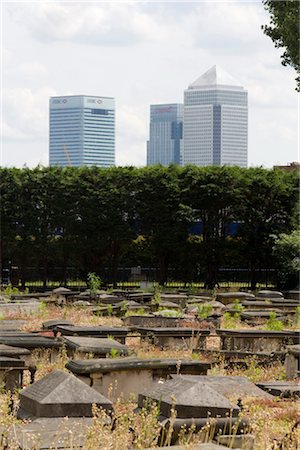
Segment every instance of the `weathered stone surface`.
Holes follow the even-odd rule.
[[[207,384],[218,393],[231,400],[244,399],[242,398],[248,397],[271,398],[271,396],[263,390],[257,387],[254,383],[250,382],[247,378],[243,377],[233,376],[207,376],[203,375],[199,376],[195,375],[172,375],[172,378],[177,379],[182,379],[190,381],[197,383],[199,382],[203,382]]]
[[[255,330],[251,329],[247,330],[231,330],[217,329],[216,332],[221,338],[221,349],[225,350],[259,352],[273,352],[285,350],[286,345],[290,345],[299,342],[300,333],[296,331],[277,331]]]
[[[28,349],[24,348],[15,347],[3,344],[0,344],[0,356],[17,357],[27,356],[30,355],[30,351]]]
[[[0,322],[0,333],[2,333],[4,331],[19,331],[27,322],[24,320],[14,320],[2,319]]]
[[[95,404],[107,411],[112,411],[112,402],[100,394],[72,375],[62,371],[57,370],[34,383],[20,392],[20,411],[19,416],[22,417],[23,411],[28,414],[37,417],[92,417],[92,405]]]
[[[140,333],[142,339],[146,339],[155,345],[159,346],[163,348],[174,348],[178,347],[185,348],[193,348],[193,349],[205,347],[206,337],[210,334],[210,330],[202,330],[190,328],[182,327],[148,328],[141,328],[137,327],[136,331]]]
[[[59,318],[55,319],[53,319],[45,321],[42,325],[43,329],[50,330],[57,328],[57,326],[73,326],[73,323],[68,320]]]
[[[24,301],[17,302],[11,301],[13,302],[5,303],[0,303],[0,313],[4,315],[5,316],[9,314],[13,314],[17,313],[22,314],[33,314],[38,312],[39,311],[40,303],[38,300],[34,299],[32,301],[22,300]]]
[[[36,335],[33,334],[32,336],[19,336],[0,336],[0,343],[12,346],[30,349],[45,348],[52,348],[59,349],[62,345],[61,341],[58,341],[53,338]]]
[[[4,384],[4,388],[12,391],[21,387],[22,373],[25,367],[25,364],[23,360],[15,358],[0,356],[0,385]]]
[[[61,295],[63,295],[67,293],[71,293],[73,292],[69,289],[64,287],[59,287],[52,290],[53,295],[54,294]]]
[[[300,397],[300,388],[299,383],[295,383],[290,381],[273,381],[275,382],[256,383],[257,386],[262,389],[274,396],[279,396],[285,398]]]
[[[21,368],[25,366],[25,364],[23,360],[16,358],[9,357],[5,356],[0,356],[0,370],[4,370],[6,368]]]
[[[237,448],[245,450],[255,450],[255,446],[254,448],[255,443],[254,436],[253,436],[249,434],[244,434],[246,435],[226,435],[218,436],[218,442],[219,444],[223,444],[227,446],[226,448],[237,449]]]
[[[211,367],[210,363],[191,360],[161,359],[144,359],[132,357],[128,358],[101,359],[77,360],[69,361],[66,365],[67,368],[74,373],[79,374],[104,373],[113,371],[150,370],[158,371],[166,374],[177,373],[204,374]]]
[[[216,297],[216,300],[226,305],[230,303],[232,303],[236,300],[240,300],[240,301],[254,298],[255,297],[253,294],[245,292],[228,292],[224,293],[218,293]]]
[[[283,298],[283,296],[282,292],[277,291],[265,290],[260,290],[256,295],[257,298]]]
[[[69,325],[71,326],[65,325],[60,325],[56,328],[62,335],[69,336],[91,336],[104,337],[111,336],[115,337],[120,336],[126,336],[128,332],[128,328],[124,327],[115,327],[95,326],[91,326]]]
[[[8,446],[7,448],[17,448],[21,450],[33,450],[31,449],[50,450],[56,449],[65,450],[78,450],[84,447],[86,440],[88,429],[92,424],[92,418],[70,418],[66,419],[56,418],[39,418],[27,423],[14,425],[9,431],[6,437]]]
[[[162,317],[151,315],[132,315],[134,316],[129,316],[123,319],[123,323],[131,327],[169,327],[180,327],[185,319],[181,318],[166,317]]]
[[[158,402],[160,406],[160,414],[168,418],[171,417],[171,410],[174,405],[177,414],[176,418],[196,418],[219,417],[225,417],[231,415],[235,418],[239,412],[239,408],[230,403],[226,398],[211,388],[209,384],[204,382],[196,382],[177,377],[177,378],[157,384],[153,389],[139,394],[138,399],[138,405],[140,409],[144,406],[146,401],[150,399]]]
[[[285,367],[287,381],[288,380],[296,378],[299,378],[300,374],[300,344],[296,344],[296,345],[287,346],[287,351],[285,359]]]
[[[67,348],[81,353],[90,353],[101,356],[101,357],[105,357],[112,352],[115,351],[121,356],[126,356],[130,353],[128,347],[112,339],[105,338],[83,337],[77,337],[64,337],[63,341]]]

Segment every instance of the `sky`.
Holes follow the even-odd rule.
[[[295,90],[295,72],[291,68],[282,66],[280,58],[283,49],[275,49],[272,40],[263,34],[260,26],[269,22],[269,16],[261,2],[238,1],[161,2],[157,1],[63,2],[1,2],[2,41],[1,96],[2,166],[25,166],[48,165],[49,125],[49,97],[59,95],[83,95],[110,96],[116,98],[116,165],[146,165],[146,143],[149,132],[149,114],[150,104],[183,102],[184,89],[212,66],[217,64],[239,81],[248,90],[249,114],[248,165],[268,167],[299,160],[298,127],[299,111],[298,96]]]

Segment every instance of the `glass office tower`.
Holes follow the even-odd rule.
[[[150,131],[149,140],[147,143],[147,165],[153,165],[157,164],[168,165],[172,163],[179,164],[181,163],[182,144],[183,112],[183,104],[160,104],[158,105],[150,105]]]
[[[183,164],[194,164],[199,166],[218,165],[235,165],[247,168],[248,136],[248,108],[247,91],[230,75],[218,67],[214,66],[192,83],[184,93],[184,115],[183,138]]]
[[[54,97],[50,98],[50,129],[49,160],[50,166],[89,166],[110,167],[115,165],[115,103],[113,98],[75,95],[75,96]]]

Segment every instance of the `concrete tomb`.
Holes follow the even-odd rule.
[[[244,377],[234,376],[207,376],[203,375],[199,376],[195,375],[172,375],[172,378],[177,379],[181,379],[194,382],[203,382],[209,386],[217,392],[222,395],[228,399],[236,401],[248,397],[267,398],[271,398],[271,395],[259,388],[253,383]]]
[[[59,370],[55,370],[48,375],[34,383],[20,392],[20,408],[18,414],[20,418],[32,417],[30,418],[53,417],[92,417],[92,405],[95,404],[107,412],[112,412],[112,402],[98,392],[88,386],[73,375]]]
[[[5,356],[0,356],[0,386],[3,382],[5,389],[13,391],[13,390],[18,389],[22,387],[23,371],[26,369],[24,361],[19,359]]]
[[[129,399],[132,394],[137,394],[142,390],[151,386],[155,380],[161,378],[165,379],[176,373],[193,374],[197,375],[206,374],[211,365],[210,363],[195,361],[168,359],[143,359],[131,357],[127,358],[75,360],[67,362],[66,367],[83,381],[104,395],[108,395],[108,392],[113,388],[112,396],[115,401],[122,395],[125,399]]]
[[[233,330],[217,329],[216,332],[221,338],[221,350],[247,351],[250,352],[272,352],[283,351],[287,345],[291,345],[299,341],[300,333],[295,331],[278,331],[252,330]]]
[[[58,325],[56,328],[57,332],[64,336],[76,336],[89,337],[106,338],[110,336],[122,343],[125,344],[125,340],[128,332],[128,328],[122,327],[115,327],[93,326],[82,326],[76,325],[70,326]]]
[[[251,299],[256,297],[251,293],[243,292],[226,292],[224,293],[218,293],[216,297],[216,300],[224,304],[225,305],[232,303],[236,300],[242,301]]]
[[[136,330],[141,335],[141,339],[150,341],[152,344],[165,348],[170,347],[194,349],[199,348],[205,348],[206,341],[206,337],[210,334],[210,330],[202,330],[184,327],[147,328],[141,327],[137,327]]]
[[[196,418],[219,417],[225,417],[231,415],[235,418],[239,412],[239,407],[234,405],[226,398],[217,392],[207,383],[199,381],[197,382],[179,377],[174,379],[157,383],[152,389],[146,390],[138,395],[138,407],[142,408],[146,405],[148,400],[153,400],[159,403],[160,414],[166,418],[171,417],[173,407],[176,409],[176,418]]]
[[[257,298],[282,298],[283,300],[283,293],[278,291],[266,290],[260,290],[256,295]]]
[[[63,344],[67,347],[68,353],[71,357],[76,352],[77,357],[84,357],[85,354],[90,354],[105,358],[107,356],[111,355],[126,356],[129,354],[129,350],[127,346],[120,343],[112,339],[105,338],[85,337],[78,337],[74,336],[66,337],[66,335],[63,339]]]
[[[278,396],[284,398],[289,398],[300,397],[300,388],[299,383],[297,383],[289,381],[273,381],[268,382],[264,382],[256,383],[257,386],[262,389],[274,396]]]

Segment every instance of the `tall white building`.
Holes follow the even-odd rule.
[[[50,166],[89,166],[110,167],[115,165],[115,103],[114,98],[108,97],[101,97],[78,95],[73,96],[55,97],[50,98],[50,112],[49,123],[50,127],[49,146],[49,160]]]
[[[233,77],[217,66],[213,66],[189,86],[184,93],[183,145],[183,164],[194,164],[199,166],[218,165],[235,165],[247,168],[248,134],[248,108],[247,91]]]

